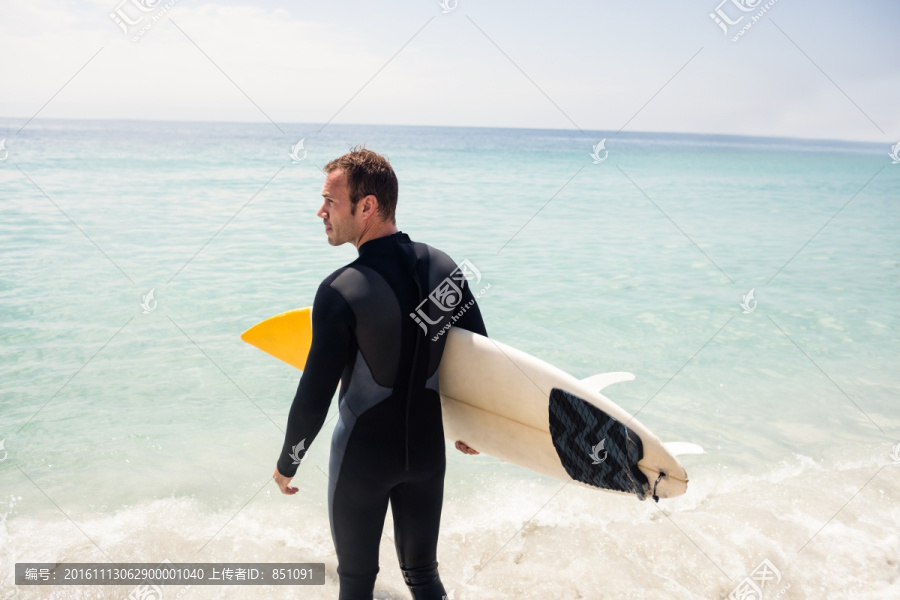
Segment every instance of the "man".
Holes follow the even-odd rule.
[[[284,445],[273,476],[283,494],[295,494],[299,488],[288,486],[300,462],[322,426],[339,379],[339,418],[331,441],[328,496],[330,525],[338,560],[341,600],[372,599],[378,568],[378,550],[389,500],[393,514],[395,546],[403,576],[415,600],[442,600],[446,593],[438,575],[436,555],[446,461],[437,371],[447,336],[433,336],[456,313],[447,309],[475,301],[464,277],[446,254],[425,244],[413,242],[396,228],[397,178],[387,159],[371,150],[357,148],[325,165],[324,203],[318,212],[331,246],[351,242],[358,248],[359,258],[328,276],[317,289],[312,312],[312,341],[307,363],[290,411]],[[487,335],[479,309],[474,303],[453,325]],[[470,454],[478,453],[459,441],[455,447]]]

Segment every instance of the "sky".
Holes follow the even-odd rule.
[[[444,0],[431,0],[303,2],[299,1],[89,0],[0,0],[0,118],[47,118],[270,122],[277,128],[287,123],[352,123],[678,132],[856,140],[895,144],[900,137],[900,51],[897,46],[900,3],[881,0],[854,3],[823,0],[687,0],[680,1],[568,0],[564,2]],[[710,14],[740,22],[720,28]]]

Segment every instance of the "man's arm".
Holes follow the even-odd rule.
[[[302,375],[289,414],[284,444],[278,460],[274,477],[284,493],[288,480],[294,476],[301,460],[323,425],[342,371],[346,363],[353,337],[355,318],[351,308],[339,293],[326,284],[321,284],[318,289],[312,309],[312,341],[305,369]]]

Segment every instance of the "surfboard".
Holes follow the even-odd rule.
[[[605,373],[581,380],[541,360],[500,342],[453,326],[449,331],[439,373],[439,381],[445,437],[452,441],[460,440],[480,452],[555,479],[609,492],[633,495],[641,499],[674,498],[687,492],[688,477],[684,468],[657,436],[621,407],[599,392],[608,386],[635,379],[630,372]],[[240,339],[303,371],[312,339],[310,307],[278,314],[246,330]]]

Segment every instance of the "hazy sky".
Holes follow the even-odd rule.
[[[445,0],[455,8],[444,14],[438,0],[314,2],[154,0],[0,0],[0,117],[29,118],[40,110],[39,117],[249,121],[367,123],[690,132],[866,140],[894,144],[900,136],[900,1],[857,2],[778,0],[769,8],[759,0],[695,0],[643,2],[623,0],[574,0],[562,2]],[[725,34],[709,15],[718,7],[729,20],[744,19]],[[735,43],[730,38],[763,9],[765,13]],[[132,23],[126,35],[110,15],[117,12]],[[149,24],[137,42],[130,39]],[[755,7],[745,13],[737,3]],[[154,8],[140,11],[141,1]]]

